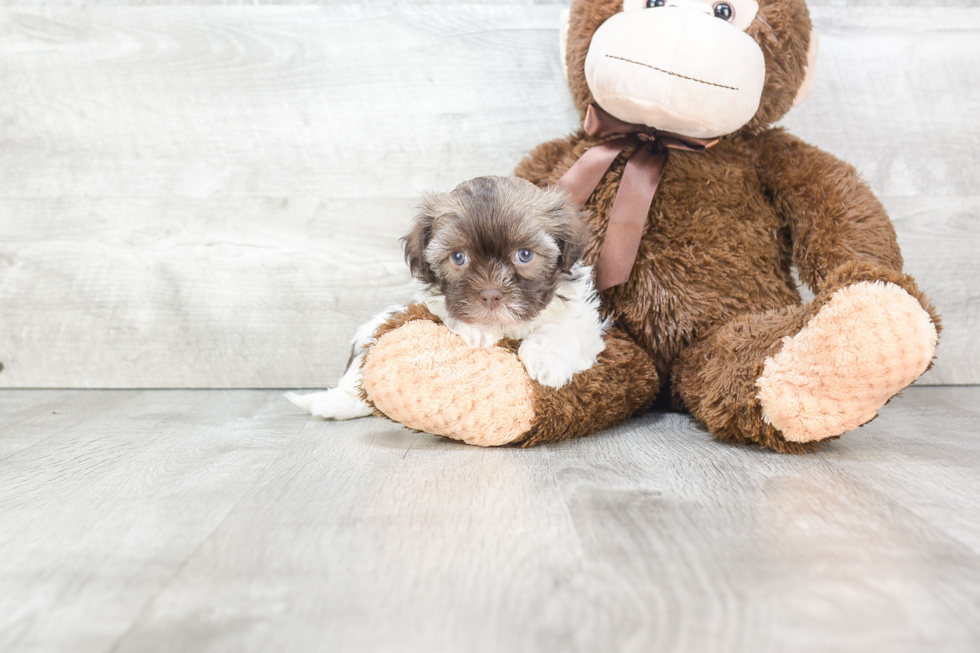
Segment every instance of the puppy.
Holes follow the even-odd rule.
[[[405,256],[414,277],[426,287],[416,298],[471,347],[489,348],[505,337],[522,341],[517,352],[530,377],[542,385],[558,388],[568,383],[576,373],[590,368],[605,347],[603,336],[608,325],[601,319],[590,268],[579,263],[589,232],[562,189],[541,189],[519,178],[481,177],[463,183],[449,193],[425,195],[410,232],[403,240]],[[375,330],[404,306],[391,306],[357,330],[350,365],[335,390],[306,396],[286,395],[294,403],[312,414],[333,419],[349,419],[371,414],[371,409],[359,398],[361,360]]]

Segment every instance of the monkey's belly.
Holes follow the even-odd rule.
[[[761,243],[751,255],[729,248],[710,248],[696,241],[670,241],[659,234],[643,243],[629,282],[602,293],[604,307],[657,362],[658,372],[665,376],[683,349],[712,328],[745,313],[758,313],[801,303],[801,298],[789,271],[790,261],[784,255],[778,242]]]

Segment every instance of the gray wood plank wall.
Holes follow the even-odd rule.
[[[529,148],[576,128],[576,116],[563,81],[556,46],[559,3],[528,0],[488,3],[417,1],[404,3],[328,2],[311,6],[110,6],[74,8],[62,3],[0,8],[0,363],[0,387],[318,387],[334,382],[347,358],[347,340],[358,323],[390,301],[407,298],[412,286],[397,246],[420,190],[449,188],[468,176],[509,172]],[[810,5],[823,45],[814,95],[784,121],[794,133],[858,166],[892,213],[910,270],[941,309],[946,325],[938,364],[924,382],[946,384],[980,383],[980,290],[980,126],[980,13],[976,0],[928,1],[821,0]]]

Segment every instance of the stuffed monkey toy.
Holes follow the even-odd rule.
[[[904,268],[895,233],[884,208],[852,167],[772,126],[811,89],[817,44],[804,0],[574,0],[562,31],[569,87],[584,124],[576,134],[537,146],[518,167],[515,174],[540,186],[563,184],[584,209],[592,234],[583,261],[596,267],[603,313],[615,323],[596,365],[560,389],[544,388],[527,378],[511,341],[490,349],[470,349],[425,310],[415,306],[382,326],[363,361],[363,397],[381,414],[415,429],[479,445],[533,444],[586,435],[617,424],[661,399],[689,412],[718,439],[801,453],[869,422],[888,401],[931,366],[941,325],[934,309]],[[794,265],[816,298],[804,305],[791,273]]]

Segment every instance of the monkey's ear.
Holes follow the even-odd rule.
[[[808,61],[806,67],[805,77],[800,87],[794,100],[793,106],[799,106],[804,102],[811,92],[815,83],[815,76],[819,47],[819,40],[816,32],[811,31],[808,52]]]
[[[434,222],[437,214],[437,208],[439,196],[427,194],[423,196],[423,200],[414,219],[412,230],[402,239],[405,259],[409,266],[413,276],[421,282],[427,284],[435,284],[437,279],[431,267],[426,259],[425,252],[431,240]]]
[[[570,8],[564,8],[561,12],[560,16],[559,33],[559,44],[560,58],[562,69],[566,82],[568,81],[567,47],[570,17]]]

